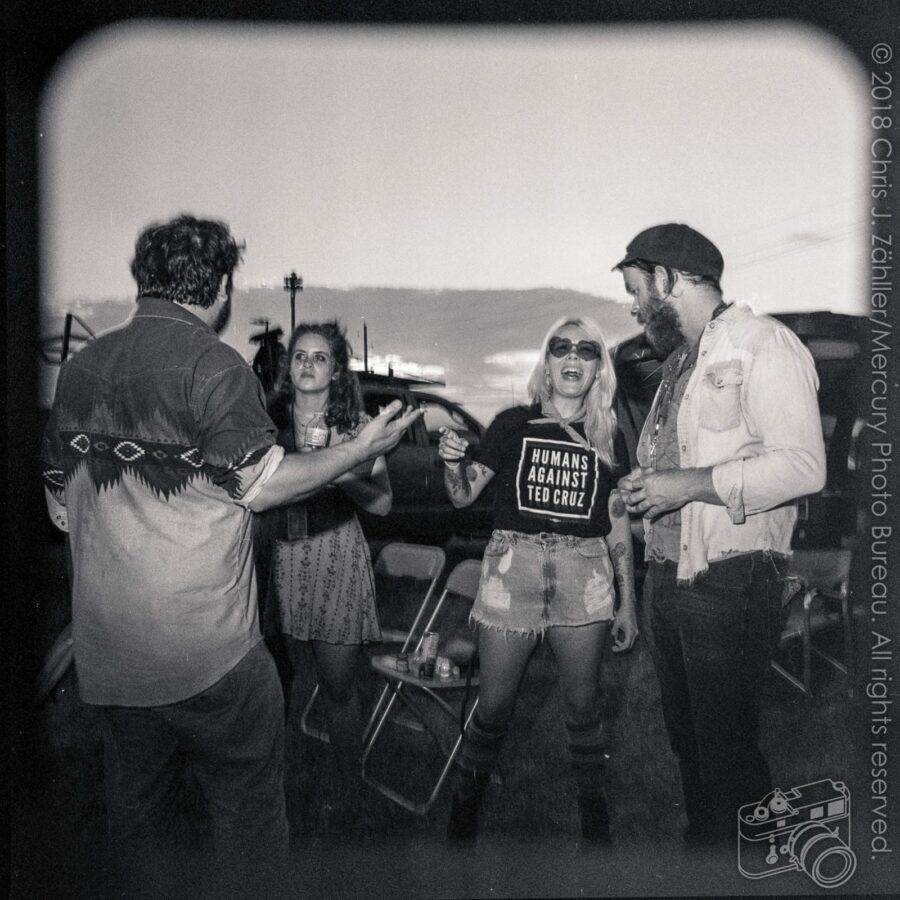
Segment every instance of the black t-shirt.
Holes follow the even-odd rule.
[[[530,420],[543,418],[539,406],[519,406],[499,413],[488,429],[484,439],[473,452],[472,459],[495,472],[494,528],[529,533],[545,532],[585,537],[605,537],[611,529],[608,511],[609,494],[614,486],[613,474],[600,460],[595,451],[586,449],[576,442],[557,424],[529,424]],[[571,426],[579,435],[584,436],[583,423]]]

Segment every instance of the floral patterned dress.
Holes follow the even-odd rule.
[[[300,640],[319,640],[337,644],[357,644],[381,639],[376,610],[373,573],[368,545],[357,517],[355,504],[338,487],[327,487],[307,500],[279,510],[276,534],[272,543],[269,596],[266,606],[267,631],[281,632]],[[367,420],[363,415],[358,427],[342,435],[331,427],[330,445],[354,438]],[[293,435],[289,431],[279,433],[279,442],[290,449],[294,446]]]

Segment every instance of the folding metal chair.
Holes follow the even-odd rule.
[[[387,702],[377,707],[370,736],[364,747],[362,763],[362,776],[365,781],[388,798],[414,813],[423,814],[430,809],[447,777],[462,743],[463,734],[477,706],[478,678],[474,672],[475,647],[471,637],[459,634],[460,621],[465,623],[478,589],[481,565],[479,560],[465,560],[453,569],[439,598],[432,604],[428,597],[423,604],[405,646],[414,648],[412,656],[421,649],[425,632],[436,631],[442,636],[437,654],[453,658],[466,671],[457,677],[421,677],[413,666],[408,673],[397,670],[397,654],[380,654],[371,659],[372,669],[387,682],[381,698],[387,697]],[[415,780],[406,769],[392,766],[400,777],[392,781],[405,781],[405,788],[372,773],[372,755],[381,738],[385,748],[383,763],[396,763],[401,757],[397,752],[405,743],[409,751],[409,740],[390,743],[385,735],[397,734],[384,727],[390,722],[392,710],[398,699],[405,712],[422,724],[423,736],[415,736],[415,759],[426,762],[423,747],[437,749],[439,772],[426,797],[415,796]]]
[[[796,551],[791,564],[791,574],[799,583],[800,588],[791,601],[787,620],[779,641],[779,649],[783,650],[799,643],[801,650],[801,672],[797,675],[773,658],[770,665],[776,672],[809,698],[813,698],[812,679],[812,659],[813,653],[849,678],[848,694],[853,695],[854,658],[852,614],[849,592],[849,576],[853,550],[846,548],[832,550]],[[814,636],[826,629],[834,629],[840,627],[842,634],[844,659],[840,660],[814,642]]]
[[[394,643],[401,644],[403,653],[408,649],[411,634],[418,624],[423,609],[431,599],[435,592],[446,561],[444,550],[435,546],[396,542],[385,546],[378,555],[374,567],[375,578],[379,587],[376,602],[381,609],[402,605],[397,599],[385,593],[385,586],[389,584],[391,593],[397,589],[391,582],[395,580],[408,579],[424,583],[424,599],[418,609],[417,616],[408,628],[382,627],[382,643],[389,644]],[[310,721],[310,715],[320,695],[320,687],[317,683],[301,714],[300,727],[303,734],[331,743],[327,731],[317,727]],[[388,690],[386,686],[377,702],[363,734],[365,740],[379,711],[385,700]]]

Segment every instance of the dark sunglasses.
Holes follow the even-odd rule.
[[[579,358],[585,361],[593,361],[601,358],[601,347],[593,341],[582,340],[576,343],[571,340],[556,336],[549,341],[548,349],[551,355],[557,358],[564,358],[574,350]]]

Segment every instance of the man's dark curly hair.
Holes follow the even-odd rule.
[[[278,427],[285,427],[289,424],[295,389],[290,376],[290,365],[298,342],[305,334],[315,334],[326,340],[335,362],[335,368],[325,412],[326,425],[336,427],[339,433],[346,433],[359,423],[362,406],[361,393],[357,376],[349,367],[352,350],[342,326],[337,319],[320,322],[305,322],[298,325],[292,334],[283,363],[270,411],[273,420]]]
[[[137,239],[131,269],[138,286],[138,297],[155,296],[174,302],[208,308],[214,303],[224,277],[226,293],[231,294],[233,273],[241,261],[244,244],[237,244],[225,222],[213,220],[201,220],[185,213],[168,222],[152,224],[143,230]]]
[[[719,277],[708,275],[699,275],[681,271],[683,278],[690,283],[697,286],[705,285],[721,292],[721,283]],[[652,275],[659,264],[643,259],[637,258],[628,261],[627,267],[634,267],[647,274]],[[669,286],[675,283],[674,269],[669,266],[661,265],[667,274]]]

